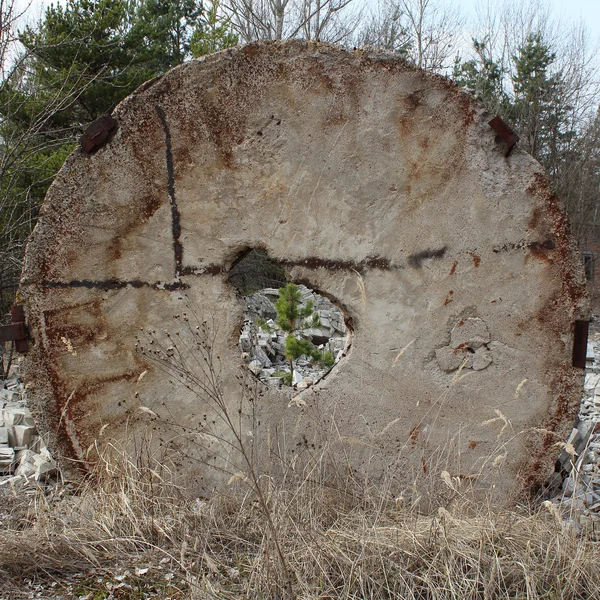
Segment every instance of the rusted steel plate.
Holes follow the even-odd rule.
[[[0,327],[0,342],[8,342],[12,341],[21,340],[25,338],[25,331],[23,323],[15,323],[7,325]]]
[[[516,143],[520,140],[519,136],[498,116],[496,116],[488,122],[490,126],[498,135],[500,135],[507,145],[507,150],[505,156],[509,156]]]
[[[80,139],[80,145],[83,152],[92,154],[105,145],[112,137],[116,132],[118,128],[118,121],[109,115],[103,115],[90,124]]]
[[[579,368],[585,369],[586,365],[586,360],[587,346],[589,327],[589,321],[584,321],[580,320],[575,322],[573,348],[573,366]]]
[[[14,341],[16,350],[19,352],[26,352],[28,348],[24,319],[24,312],[22,306],[13,306],[11,309],[12,323],[8,325],[0,327],[0,342],[2,343]]]

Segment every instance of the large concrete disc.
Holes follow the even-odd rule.
[[[108,440],[118,440],[133,453],[141,448],[175,462],[191,490],[207,488],[240,468],[240,455],[228,445],[233,435],[205,394],[185,387],[139,351],[135,343],[170,343],[165,330],[183,347],[193,347],[190,323],[206,320],[225,407],[239,425],[244,445],[263,456],[321,453],[348,463],[344,473],[390,479],[396,487],[408,486],[419,477],[473,484],[503,500],[542,483],[553,470],[557,447],[575,420],[584,371],[572,367],[574,321],[587,318],[583,275],[558,200],[551,194],[539,163],[517,148],[506,158],[506,146],[488,125],[491,115],[447,80],[413,69],[394,57],[309,43],[255,44],[188,63],[143,86],[113,112],[120,128],[112,140],[93,155],[73,152],[50,189],[28,248],[21,288],[34,345],[26,359],[26,375],[39,422],[62,455],[84,461]],[[350,350],[328,377],[290,402],[291,393],[257,385],[256,397],[240,400],[246,379],[237,344],[244,308],[227,275],[232,265],[248,248],[261,248],[287,269],[291,281],[301,282],[338,303],[352,332]],[[192,354],[187,367],[201,376],[202,360]]]

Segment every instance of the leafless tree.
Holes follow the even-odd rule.
[[[20,275],[22,260],[27,239],[35,224],[39,207],[33,192],[41,186],[47,186],[50,182],[43,179],[53,175],[55,169],[44,163],[55,159],[54,152],[64,148],[69,131],[58,129],[53,121],[54,116],[71,106],[92,81],[77,73],[69,73],[60,86],[47,87],[40,81],[35,70],[32,52],[26,50],[18,41],[17,24],[21,23],[30,6],[18,10],[15,0],[0,0],[0,17],[1,21],[0,40],[0,279],[0,320],[4,316],[13,299]],[[21,175],[29,169],[35,160],[39,177],[25,180]]]
[[[464,20],[459,10],[449,2],[442,2],[438,0],[396,0],[398,5],[404,16],[404,21],[411,43],[411,57],[416,66],[431,71],[442,71],[450,67],[450,59],[456,54],[456,46],[461,36]]]
[[[436,72],[447,72],[451,66],[453,58],[460,46],[463,31],[464,19],[457,7],[452,4],[450,0],[380,0],[372,10],[370,17],[362,26],[356,37],[357,45],[371,45],[403,54],[417,67]]]
[[[278,40],[299,38],[340,43],[350,38],[359,20],[356,14],[351,12],[350,7],[353,0],[226,0],[223,4],[223,8],[230,20],[233,28],[239,35],[242,42],[247,43],[257,40]]]
[[[356,37],[356,47],[372,46],[397,53],[408,58],[411,47],[411,39],[403,21],[403,12],[397,3],[388,0],[383,4],[376,5],[358,31]]]

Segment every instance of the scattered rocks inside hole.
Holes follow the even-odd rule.
[[[331,364],[324,364],[304,354],[292,362],[294,369],[290,369],[289,360],[286,356],[286,340],[289,335],[293,335],[300,340],[308,340],[323,354],[329,353],[330,363],[336,364],[344,355],[347,344],[347,331],[342,313],[332,302],[304,286],[297,286],[300,296],[300,308],[303,309],[312,303],[312,316],[292,334],[285,331],[279,326],[276,305],[281,289],[267,288],[245,297],[244,323],[239,340],[239,344],[243,359],[251,371],[262,381],[269,386],[278,387],[289,385],[298,390],[305,389],[319,381],[332,368]]]

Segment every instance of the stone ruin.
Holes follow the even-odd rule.
[[[19,379],[19,369],[17,365],[13,365],[0,387],[0,491],[3,486],[34,486],[39,482],[44,481],[56,474],[56,465],[37,430],[31,413],[27,405],[26,393],[22,384]]]
[[[134,453],[140,446],[177,466],[190,493],[202,493],[237,472],[236,456],[223,450],[220,440],[232,439],[209,398],[167,376],[153,358],[157,347],[189,366],[198,355],[179,351],[180,346],[206,353],[212,365],[206,374],[264,465],[276,447],[303,459],[328,447],[328,460],[342,459],[349,478],[387,480],[395,492],[423,480],[465,482],[502,502],[538,489],[553,473],[558,452],[555,441],[565,439],[576,421],[584,372],[573,358],[582,342],[574,333],[588,315],[583,272],[560,203],[552,194],[540,165],[517,146],[508,154],[505,141],[488,125],[493,115],[447,80],[412,68],[394,55],[297,42],[253,44],[187,63],[146,84],[116,108],[103,141],[72,153],[50,189],[28,247],[20,290],[32,343],[23,365],[34,414],[51,447],[84,465],[104,443],[116,440]],[[330,300],[342,314],[347,339],[335,369],[306,389],[265,385],[252,376],[238,346],[250,331],[244,326],[246,305],[230,276],[240,258],[253,249],[266,253],[289,280]],[[334,337],[345,337],[339,318]]]

